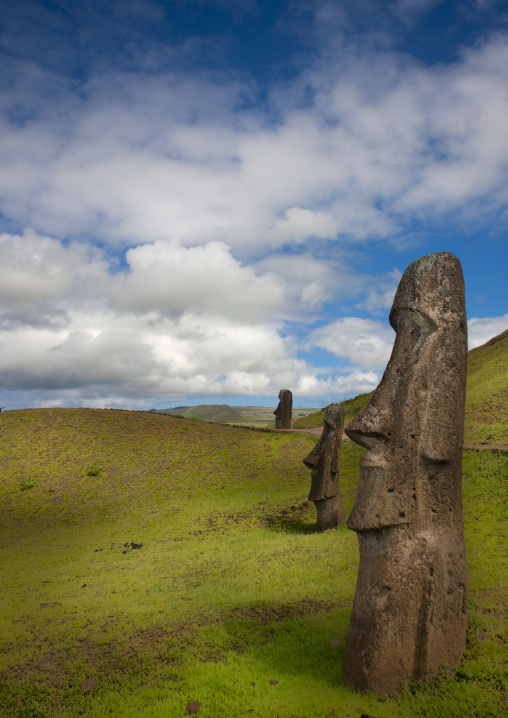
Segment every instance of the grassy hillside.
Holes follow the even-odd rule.
[[[216,415],[223,413],[229,410],[229,406],[225,404],[219,405],[196,405],[185,411],[182,415],[187,418],[193,418],[206,421],[212,421]]]
[[[502,444],[508,445],[508,330],[479,347],[468,352],[468,378],[466,400],[466,412],[465,439],[466,443]]]
[[[0,606],[0,700],[2,718],[153,717],[183,716],[188,701],[200,700],[199,717],[318,718],[366,713],[387,718],[487,716],[506,716],[507,660],[508,520],[506,516],[508,457],[472,452],[465,455],[464,491],[471,608],[469,646],[456,678],[413,687],[400,697],[381,699],[354,693],[342,685],[341,663],[358,566],[357,537],[345,527],[315,535],[315,508],[306,502],[311,477],[302,462],[316,438],[305,435],[257,432],[144,412],[74,409],[8,411],[0,414]],[[341,485],[348,513],[354,500],[361,449],[346,442],[342,452]]]
[[[343,404],[345,412],[345,426],[362,409],[367,406],[372,396],[373,392],[359,395],[357,397],[343,401]],[[325,413],[328,408],[327,406],[318,412],[309,415],[297,421],[294,426],[296,428],[313,428],[323,426]]]
[[[228,410],[218,414],[214,416],[212,421],[215,423],[224,424],[233,423],[237,424],[244,423],[253,423],[256,421],[255,417],[249,414],[241,412],[233,408],[229,408]]]
[[[164,409],[162,410],[151,409],[150,412],[157,413],[162,413],[172,415],[176,415],[180,416],[186,411],[192,408],[191,406],[179,406],[177,407]]]

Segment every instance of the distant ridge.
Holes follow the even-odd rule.
[[[201,420],[221,424],[231,423],[258,426],[267,426],[274,425],[275,419],[273,414],[276,400],[273,407],[249,406],[230,406],[226,404],[217,404],[176,407],[158,410],[151,410],[152,412],[183,416],[184,418]],[[304,417],[308,414],[316,412],[316,408],[293,407],[293,418]]]

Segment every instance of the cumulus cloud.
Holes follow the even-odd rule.
[[[352,363],[361,367],[373,370],[384,368],[390,356],[395,336],[390,326],[379,321],[354,317],[345,317],[334,321],[311,332],[308,338],[308,345],[322,348],[339,357],[346,358]]]
[[[171,313],[182,312],[190,308],[205,310],[213,309],[252,318],[285,312],[285,295],[283,282],[273,272],[258,276],[252,267],[244,266],[234,258],[229,247],[225,243],[213,242],[198,247],[184,248],[176,241],[149,243],[129,250],[126,255],[129,271],[116,276],[111,290],[117,306],[139,311],[158,310]]]
[[[357,311],[379,316],[389,308],[400,274],[393,263],[369,257],[372,246],[407,249],[407,238],[421,236],[419,223],[441,227],[453,217],[454,228],[482,226],[500,232],[508,219],[508,36],[498,31],[450,62],[426,66],[394,48],[390,28],[413,24],[440,0],[392,0],[382,11],[374,0],[312,3],[300,0],[290,5],[297,15],[312,8],[314,23],[306,46],[315,49],[293,73],[264,87],[245,74],[195,60],[219,52],[220,38],[173,38],[167,43],[147,39],[137,25],[164,20],[159,3],[137,4],[119,16],[115,1],[110,25],[101,28],[100,44],[83,71],[73,47],[54,42],[70,29],[68,17],[30,3],[10,10],[17,18],[13,33],[3,33],[0,99],[0,216],[11,232],[0,235],[0,381],[6,392],[35,392],[36,401],[116,402],[126,397],[131,405],[144,406],[158,396],[237,394],[276,395],[280,386],[291,386],[301,396],[336,396],[373,389],[389,356],[394,333],[379,320],[352,316]],[[299,358],[299,348],[320,347],[349,365],[346,369],[318,369]],[[80,13],[75,38],[80,49],[89,47],[96,4],[76,4],[70,13]],[[503,330],[504,317],[469,320],[472,346]],[[343,30],[316,53],[319,40],[335,24]],[[255,3],[244,1],[239,15],[258,12]],[[328,324],[312,330],[317,319]]]
[[[273,273],[284,281],[286,296],[292,300],[293,306],[291,317],[305,321],[307,311],[314,320],[315,312],[319,312],[323,304],[339,299],[354,299],[378,283],[370,276],[354,270],[343,256],[338,252],[326,259],[314,256],[310,251],[304,251],[298,254],[279,253],[269,254],[252,265],[258,273]]]
[[[69,301],[93,304],[98,295],[102,295],[109,279],[106,263],[97,249],[90,245],[75,242],[65,246],[57,239],[37,234],[33,229],[26,229],[22,235],[0,234],[0,251],[2,258],[0,266],[0,327],[13,328],[27,326],[66,325],[66,308]]]
[[[309,257],[290,257],[287,275],[277,273],[278,262],[271,271],[242,265],[225,244],[215,242],[199,247],[184,248],[176,241],[146,243],[128,251],[124,268],[85,242],[64,245],[56,239],[27,230],[21,235],[3,234],[0,239],[3,261],[0,271],[0,377],[3,402],[21,402],[30,393],[35,405],[87,404],[93,406],[127,404],[148,409],[158,398],[188,395],[277,395],[280,386],[291,386],[302,398],[372,384],[374,375],[359,371],[340,375],[330,369],[318,376],[316,369],[298,357],[294,338],[282,336],[283,322],[276,317],[285,313],[296,314],[296,306],[317,305],[327,297],[320,295],[320,279],[332,285],[334,269]],[[294,271],[300,294],[287,279]],[[306,270],[308,282],[300,283]],[[307,292],[307,300],[299,295]]]
[[[92,399],[98,406],[106,402],[118,404],[120,399],[141,408],[147,408],[160,397],[231,395],[276,395],[281,386],[291,385],[300,397],[314,396],[335,391],[344,392],[357,385],[370,386],[375,380],[375,375],[364,372],[356,372],[350,376],[317,378],[313,367],[295,358],[292,343],[281,338],[275,327],[268,325],[247,325],[225,316],[211,313],[197,314],[187,313],[175,320],[159,316],[138,316],[128,313],[121,315],[113,312],[85,313],[74,310],[69,312],[69,327],[64,330],[39,329],[19,330],[13,333],[0,332],[0,374],[3,388],[8,391],[44,393],[51,405],[79,396],[89,404]]]
[[[346,241],[386,238],[404,231],[413,218],[432,215],[435,219],[457,210],[467,222],[493,216],[507,203],[508,133],[504,119],[508,112],[508,39],[500,34],[481,46],[465,52],[458,63],[424,69],[405,56],[370,50],[366,57],[346,48],[326,66],[318,64],[295,79],[292,95],[286,87],[274,87],[270,96],[277,120],[251,107],[252,87],[233,78],[227,81],[169,72],[109,72],[91,78],[76,92],[74,85],[43,69],[17,65],[13,82],[17,90],[3,93],[0,148],[0,208],[21,224],[37,226],[53,236],[75,236],[98,231],[106,241],[135,246],[140,241],[178,240],[185,246],[221,240],[247,256],[255,248],[303,243],[308,237]],[[33,91],[35,107],[42,102],[49,85],[54,97],[22,122],[12,121],[13,107]],[[300,108],[300,95],[314,98]],[[36,71],[38,81],[26,80]]]

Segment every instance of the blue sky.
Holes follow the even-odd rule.
[[[375,388],[382,374],[394,339],[386,319],[401,272],[416,258],[435,251],[452,251],[459,257],[465,274],[470,346],[476,346],[508,328],[506,287],[508,196],[508,7],[500,0],[340,0],[330,1],[181,0],[24,2],[0,2],[0,402],[3,407],[80,406],[143,408],[211,402],[275,404],[279,388],[291,388],[297,405],[318,406]]]

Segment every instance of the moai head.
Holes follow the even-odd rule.
[[[344,425],[344,410],[342,405],[334,405],[330,406],[325,414],[323,431],[320,439],[313,449],[303,461],[308,468],[312,469],[309,499],[315,503],[317,514],[316,530],[320,532],[335,527],[346,520],[345,510],[339,488],[339,468],[340,448]]]
[[[360,460],[361,472],[357,498],[348,521],[348,527],[358,532],[405,524],[424,525],[446,522],[457,505],[461,506],[460,473],[463,432],[467,334],[463,278],[460,263],[453,254],[444,252],[425,256],[411,264],[404,273],[395,296],[389,320],[396,333],[392,354],[382,379],[369,404],[346,428],[346,434],[354,441],[370,450]]]
[[[467,334],[462,270],[458,261],[451,253],[436,253],[413,262],[404,273],[394,299],[389,321],[397,333],[392,354],[382,379],[368,406],[344,430],[354,442],[369,449],[360,459],[360,476],[357,497],[347,524],[359,536],[360,564],[350,624],[344,652],[343,672],[346,684],[361,690],[390,694],[407,681],[423,679],[453,670],[464,650],[467,624],[467,578],[461,490],[461,471],[466,369]]]
[[[332,404],[325,414],[323,431],[319,440],[310,453],[303,459],[303,463],[312,470],[311,477],[311,490],[308,498],[312,501],[319,501],[332,496],[338,493],[338,481],[340,448],[344,425],[344,410],[342,405]]]
[[[278,399],[279,397],[279,403],[276,409],[273,413],[276,418],[276,428],[287,429],[291,428],[292,406],[292,392],[286,388],[279,391]]]

